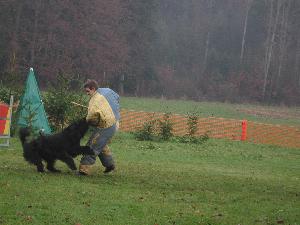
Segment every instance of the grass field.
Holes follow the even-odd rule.
[[[279,124],[283,124],[300,127],[300,107],[290,107],[268,106],[244,104],[216,103],[218,102],[201,102],[177,100],[168,100],[143,98],[127,97],[121,97],[121,107],[123,108],[143,111],[158,112],[168,112],[180,114],[196,113],[200,116],[205,117],[213,116],[218,117],[236,119],[246,119],[253,121],[264,123]]]
[[[68,224],[73,225],[77,224],[86,225],[90,224],[133,225],[176,225],[187,225],[194,224],[217,225],[289,224],[293,225],[300,224],[300,150],[230,141],[210,139],[202,145],[184,144],[175,141],[165,142],[140,142],[135,140],[131,134],[125,133],[120,133],[113,140],[112,147],[117,165],[117,170],[110,175],[103,175],[99,160],[93,169],[93,174],[88,177],[78,177],[63,164],[59,162],[56,166],[62,170],[62,174],[38,174],[33,166],[29,165],[23,160],[19,141],[13,137],[11,147],[0,149],[0,224],[10,225],[19,224]]]
[[[192,224],[215,225],[250,225],[281,224],[300,225],[300,150],[232,141],[210,139],[202,145],[180,143],[175,140],[167,142],[137,142],[132,134],[119,132],[111,144],[117,165],[117,170],[109,175],[102,174],[103,168],[98,160],[90,177],[78,177],[61,162],[57,162],[57,167],[62,170],[62,174],[38,174],[34,167],[24,162],[20,143],[17,138],[13,138],[10,148],[0,148],[0,225],[31,224],[87,225],[91,224],[112,225],[168,225],[188,225]],[[204,102],[183,101],[121,97],[122,108],[144,111],[168,112],[181,114],[194,113],[204,117],[211,116],[238,119],[246,119],[265,123],[284,124],[300,127],[300,108],[272,107]],[[79,164],[79,157],[75,163]]]

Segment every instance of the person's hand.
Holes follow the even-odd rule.
[[[92,117],[87,120],[87,123],[91,126],[97,126],[99,124],[100,120],[100,118],[98,114],[97,115]]]

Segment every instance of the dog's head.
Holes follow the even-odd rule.
[[[83,118],[75,122],[70,125],[65,129],[64,129],[63,133],[68,135],[70,136],[74,136],[74,138],[76,138],[80,139],[84,136],[87,131],[89,127],[89,126],[85,118]]]
[[[22,145],[24,145],[28,136],[30,136],[30,128],[28,127],[22,127],[21,129],[20,127],[19,133],[19,137],[22,143]]]

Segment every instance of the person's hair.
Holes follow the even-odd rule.
[[[97,81],[90,79],[88,79],[84,84],[84,86],[82,87],[92,89],[93,88],[97,90],[98,89],[98,85]]]

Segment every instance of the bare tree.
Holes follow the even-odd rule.
[[[243,59],[244,55],[245,45],[245,40],[247,31],[248,19],[249,12],[251,8],[253,1],[254,0],[246,0],[246,10],[244,23],[243,30],[242,44],[241,48],[240,59],[240,64],[242,64]]]
[[[31,43],[30,52],[30,65],[33,66],[35,62],[35,51],[37,39],[38,31],[38,27],[39,13],[41,6],[41,0],[35,0],[34,3],[34,16],[33,31]]]
[[[276,83],[276,89],[278,89],[280,80],[282,74],[282,70],[286,54],[287,47],[288,41],[288,26],[289,20],[288,22],[290,8],[291,4],[291,0],[286,0],[282,2],[283,8],[282,7],[281,25],[280,23],[281,27],[279,34],[279,56],[278,54],[279,59],[279,63],[277,72]]]
[[[11,48],[9,60],[9,71],[12,72],[16,71],[18,63],[15,61],[17,61],[18,53],[18,37],[20,24],[20,20],[23,4],[23,2],[21,1],[16,1],[16,11],[14,21],[14,28],[13,30],[10,44]]]
[[[293,71],[296,77],[299,88],[300,86],[300,67],[299,69],[300,65],[300,43],[299,41],[300,35],[297,36],[299,36],[296,47],[296,53],[295,60],[294,69]]]
[[[204,73],[206,69],[207,65],[208,55],[210,45],[211,31],[212,24],[213,12],[212,12],[214,4],[215,3],[214,0],[208,0],[208,28],[206,37],[205,50],[204,56],[203,65],[202,73]]]
[[[264,68],[264,79],[262,95],[263,99],[265,99],[266,95],[266,90],[268,79],[269,71],[272,58],[274,43],[275,45],[275,37],[278,25],[279,16],[280,12],[281,4],[280,0],[277,1],[277,8],[275,16],[275,19],[273,14],[274,8],[274,0],[270,0],[270,14],[269,21],[268,25],[269,25],[267,38],[266,47],[265,57]]]
[[[293,8],[291,8],[292,13],[293,17],[292,19],[295,21],[291,27],[291,29],[295,31],[295,46],[294,44],[295,55],[294,59],[295,59],[294,65],[292,71],[295,76],[295,81],[296,81],[299,88],[300,88],[300,22],[300,4],[298,3],[299,5],[293,5]]]

